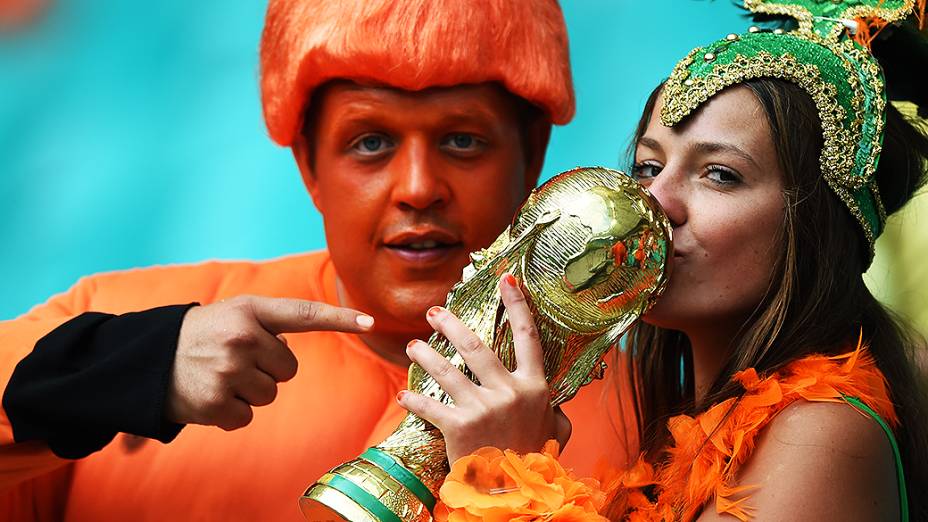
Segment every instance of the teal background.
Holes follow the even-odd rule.
[[[51,0],[46,12],[31,25],[0,34],[0,236],[4,237],[0,266],[3,276],[0,319],[12,318],[70,286],[84,274],[156,264],[190,262],[215,258],[260,259],[324,247],[321,222],[305,192],[289,151],[271,144],[262,122],[257,87],[257,51],[265,2],[204,0],[147,2]],[[628,139],[648,92],[667,74],[675,61],[694,47],[750,25],[737,6],[727,0],[568,0],[564,2],[578,101],[577,117],[571,124],[554,132],[543,177],[582,164],[621,166]]]

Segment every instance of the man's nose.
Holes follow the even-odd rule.
[[[434,152],[425,139],[409,139],[404,141],[390,165],[393,182],[392,198],[395,204],[406,209],[424,210],[433,207],[442,205],[450,199],[450,192],[437,158],[437,148]]]
[[[687,218],[687,202],[689,190],[684,173],[675,172],[666,166],[661,173],[654,178],[648,186],[650,192],[656,198],[667,215],[673,227],[675,228],[685,223]]]

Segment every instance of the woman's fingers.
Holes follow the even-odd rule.
[[[449,311],[435,306],[429,310],[428,321],[436,331],[443,335],[455,346],[467,365],[480,382],[480,386],[472,383],[448,361],[421,341],[411,342],[407,349],[408,356],[430,374],[455,401],[453,408],[421,394],[405,391],[396,398],[401,406],[438,427],[443,433],[449,460],[469,453],[480,447],[489,445],[524,452],[537,450],[554,435],[563,445],[570,434],[570,424],[566,417],[552,409],[539,339],[530,308],[514,277],[508,273],[500,283],[500,290],[512,330],[517,368],[515,372],[510,373],[491,350],[465,325]]]
[[[456,403],[466,402],[476,391],[476,385],[466,377],[447,359],[439,354],[426,343],[419,340],[413,340],[407,346],[406,351],[409,358],[434,378],[444,391],[448,393]]]
[[[467,365],[482,385],[493,387],[505,383],[510,374],[502,364],[495,353],[485,346],[479,337],[475,334],[451,312],[441,307],[436,306],[428,310],[427,320],[434,329],[443,335],[452,343]]]
[[[445,434],[445,427],[449,426],[449,421],[454,417],[454,410],[450,407],[439,402],[433,399],[411,391],[405,390],[399,392],[396,399],[399,404],[408,411],[416,415],[437,427]]]
[[[514,349],[517,365],[516,373],[529,377],[544,377],[544,364],[540,338],[531,311],[515,277],[507,273],[501,278],[500,291],[503,303],[506,308],[513,337]]]

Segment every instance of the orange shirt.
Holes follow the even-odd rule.
[[[302,520],[296,501],[305,488],[332,467],[353,458],[391,433],[406,412],[395,403],[395,395],[406,386],[406,371],[379,358],[352,334],[313,332],[286,336],[300,364],[296,378],[280,385],[277,399],[269,406],[256,408],[253,422],[245,428],[228,433],[216,427],[189,425],[169,445],[122,433],[101,451],[76,461],[61,460],[39,442],[14,443],[7,415],[0,415],[0,520],[62,520],[67,522],[113,520]],[[67,320],[88,310],[118,314],[195,301],[205,304],[242,294],[300,298],[337,304],[335,270],[326,251],[263,262],[211,262],[195,265],[158,267],[84,277],[73,288],[15,320],[0,323],[0,382],[8,382],[16,363],[31,351],[37,340]],[[575,426],[572,438],[563,455],[564,464],[588,476],[599,459],[623,463],[635,450],[615,416],[617,396],[611,377],[588,386],[563,408]]]

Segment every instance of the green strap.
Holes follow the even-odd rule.
[[[891,429],[885,421],[871,408],[859,399],[857,397],[842,395],[842,398],[851,405],[868,414],[877,421],[887,435],[891,444],[893,452],[895,458],[898,486],[900,497],[900,508],[901,520],[904,522],[909,522],[909,509],[906,486],[901,455],[896,439]]]
[[[378,466],[413,493],[428,510],[431,514],[437,501],[427,487],[411,472],[390,455],[374,447],[370,447],[360,457]]]
[[[354,483],[349,480],[337,475],[332,475],[328,482],[324,484],[337,490],[346,495],[382,522],[402,522],[398,516],[385,506],[375,497]]]

